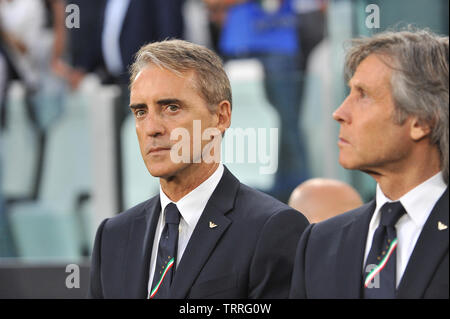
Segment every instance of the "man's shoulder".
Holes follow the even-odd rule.
[[[128,223],[136,218],[145,217],[156,203],[159,199],[159,194],[153,197],[134,206],[122,212],[115,216],[108,219],[108,227],[120,226]]]
[[[286,209],[292,209],[292,208],[275,198],[263,192],[246,185],[240,182],[240,187],[237,196],[237,200],[240,205],[247,205],[253,207],[264,207],[268,210],[275,211]]]
[[[241,183],[226,167],[220,183],[211,198],[215,203],[223,208],[232,208],[240,212],[246,212],[253,213],[258,216],[267,216],[275,214],[279,212],[288,211],[296,211],[292,208],[271,196],[258,190]]]
[[[235,209],[241,212],[246,212],[251,215],[257,216],[263,220],[267,220],[273,217],[280,217],[284,216],[291,217],[293,219],[296,217],[305,219],[306,224],[307,222],[305,217],[293,208],[273,197],[267,194],[241,183],[236,196]]]
[[[375,201],[371,201],[357,208],[333,217],[325,220],[313,225],[311,231],[317,236],[332,236],[337,233],[337,231],[349,225],[354,222],[359,220],[363,218],[367,218],[369,214],[374,211],[375,205]]]
[[[264,245],[269,245],[269,242],[275,241],[279,239],[291,241],[296,245],[302,233],[309,224],[305,216],[291,207],[271,196],[267,194],[241,183],[237,192],[232,210],[225,215],[233,222],[232,226],[240,232],[244,232],[251,238],[259,238]]]

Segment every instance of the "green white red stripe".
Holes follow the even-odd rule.
[[[378,273],[380,273],[382,269],[386,266],[387,262],[389,259],[394,250],[396,249],[398,241],[396,237],[391,243],[391,244],[387,253],[381,262],[370,272],[366,278],[364,285],[367,288],[368,285]]]
[[[168,272],[172,267],[174,264],[174,258],[172,258],[168,263],[165,268],[164,272],[162,274],[160,279],[157,284],[153,289],[150,294],[150,297],[148,298],[152,299],[155,296],[161,285],[165,277]]]

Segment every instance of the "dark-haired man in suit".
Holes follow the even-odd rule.
[[[99,226],[93,250],[89,296],[96,298],[288,298],[296,245],[308,222],[303,215],[271,197],[241,184],[220,161],[220,139],[230,125],[231,111],[231,88],[219,57],[209,49],[180,40],[151,43],[141,48],[131,69],[130,108],[134,115],[141,153],[147,168],[152,175],[160,178],[160,194],[104,222]]]
[[[448,190],[449,168],[449,104],[449,48],[448,37],[440,37],[430,32],[419,30],[409,31],[385,32],[370,38],[356,40],[346,57],[346,73],[351,92],[333,116],[341,125],[338,145],[340,149],[339,163],[345,168],[362,170],[377,180],[376,199],[361,207],[323,222],[309,226],[302,236],[298,247],[290,297],[295,298],[449,298],[449,240],[448,225],[449,205]]]

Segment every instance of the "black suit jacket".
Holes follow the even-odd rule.
[[[357,209],[317,224],[310,225],[303,234],[297,249],[296,258],[290,297],[295,298],[362,298],[363,262],[368,229],[370,221],[375,209],[375,200]],[[398,298],[449,298],[449,229],[438,230],[438,222],[448,225],[449,205],[448,188],[436,204],[422,230],[398,287]]]
[[[267,195],[252,189],[242,184],[225,168],[223,176],[208,202],[191,237],[177,268],[172,284],[173,298],[288,298],[296,246],[301,234],[308,224],[305,216]],[[149,265],[157,221],[161,210],[159,195],[105,221],[98,228],[92,258],[89,297],[96,298],[146,298],[148,293]],[[210,220],[219,226],[213,228],[208,227]]]

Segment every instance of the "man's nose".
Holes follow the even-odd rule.
[[[348,109],[349,97],[347,97],[343,102],[335,111],[332,116],[333,116],[334,120],[338,121],[340,124],[347,123],[347,124],[350,123],[350,119],[351,119]]]
[[[164,135],[166,129],[162,120],[158,115],[149,113],[143,124],[144,124],[145,130],[146,135],[154,137],[161,135]]]

